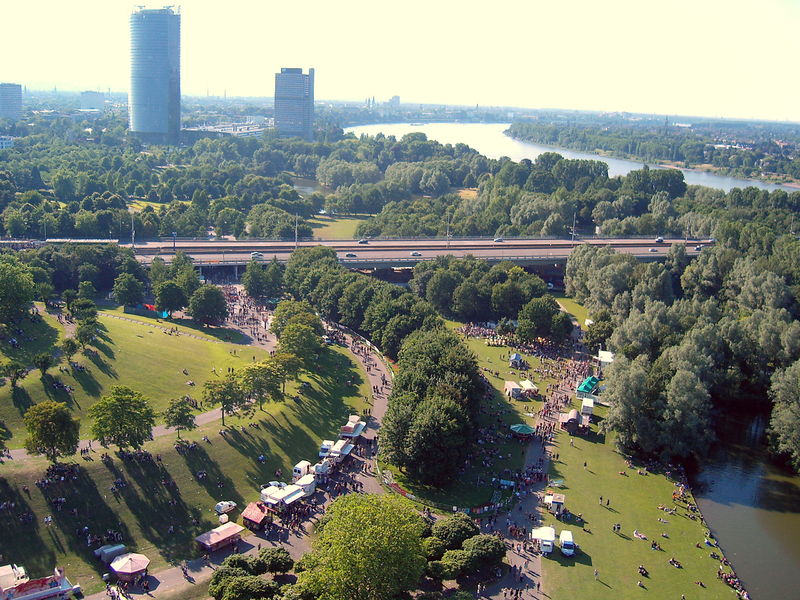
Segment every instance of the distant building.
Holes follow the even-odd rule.
[[[397,95],[391,97],[387,103],[389,106],[394,107],[399,107],[400,103],[400,97]]]
[[[0,150],[4,149],[13,148],[14,144],[13,138],[10,136],[0,136]]]
[[[22,118],[22,87],[20,84],[8,83],[0,83],[0,119],[9,119],[16,122]]]
[[[104,110],[105,106],[105,97],[104,93],[95,91],[85,91],[80,93],[80,109],[85,110]]]
[[[160,9],[136,9],[130,17],[131,51],[129,103],[129,129],[146,142],[176,144],[179,142],[181,109],[180,74],[180,15],[170,7]]]
[[[300,137],[308,141],[313,140],[314,103],[314,68],[309,69],[309,73],[304,75],[301,68],[283,68],[275,76],[275,127],[280,135],[290,137]]]

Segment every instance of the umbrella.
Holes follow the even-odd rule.
[[[529,425],[525,424],[516,424],[509,427],[513,432],[520,435],[531,435],[535,433],[535,429]]]
[[[136,553],[126,553],[115,558],[110,565],[111,569],[115,571],[119,575],[134,575],[142,572],[150,565],[150,560],[144,555]]]

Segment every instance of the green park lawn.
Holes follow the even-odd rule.
[[[153,327],[109,317],[101,313],[98,318],[103,328],[99,339],[94,345],[98,351],[96,355],[78,354],[72,359],[85,367],[84,372],[71,368],[69,373],[61,373],[57,365],[49,370],[47,379],[42,379],[38,370],[32,370],[13,391],[8,383],[0,388],[0,428],[10,448],[21,447],[24,441],[23,416],[28,407],[46,398],[66,402],[82,420],[82,438],[88,437],[89,420],[84,418],[89,408],[114,385],[126,385],[144,394],[158,411],[163,410],[171,398],[188,394],[200,399],[203,382],[214,376],[211,368],[216,368],[218,373],[224,373],[228,367],[238,367],[266,356],[264,350],[196,339],[183,335],[169,335]],[[32,354],[52,348],[53,343],[64,336],[63,327],[48,314],[43,321],[35,324],[25,323],[27,337],[36,339],[25,343],[20,351],[13,351],[6,342],[0,347],[4,356],[17,359],[30,367]],[[70,397],[65,391],[54,388],[52,384],[55,379],[72,387],[75,393]],[[195,386],[186,385],[188,381],[194,381]],[[60,366],[66,365],[63,356]],[[189,375],[181,373],[185,368]]]
[[[355,239],[357,226],[369,219],[369,215],[340,216],[334,217],[319,215],[307,220],[314,232],[314,237],[318,239],[331,240],[350,240]]]
[[[220,500],[234,500],[242,510],[247,503],[258,499],[259,484],[274,480],[277,467],[286,475],[300,459],[315,459],[320,440],[335,437],[341,425],[352,411],[362,412],[370,388],[364,372],[347,350],[337,347],[325,350],[314,373],[305,374],[301,379],[311,384],[296,401],[291,397],[298,394],[298,384],[287,385],[287,401],[267,404],[250,417],[226,417],[228,429],[255,421],[259,428],[235,429],[225,437],[220,435],[220,422],[210,423],[182,437],[199,442],[199,448],[183,455],[174,450],[175,435],[161,436],[145,445],[145,450],[162,455],[163,472],[153,463],[122,462],[115,454],[111,467],[99,460],[99,452],[93,453],[90,461],[79,460],[80,474],[76,483],[47,490],[48,496],[64,496],[68,499],[63,511],[53,511],[35,482],[44,472],[47,462],[42,458],[6,462],[0,466],[0,498],[16,500],[15,514],[31,510],[35,520],[25,524],[7,513],[0,513],[0,554],[27,568],[33,576],[45,575],[56,565],[64,566],[71,581],[80,583],[88,594],[102,589],[102,570],[90,553],[84,539],[76,537],[75,529],[87,525],[96,533],[111,528],[122,532],[127,546],[151,558],[151,572],[198,555],[193,537],[217,525],[213,505]],[[130,484],[115,496],[109,488],[118,476]],[[177,482],[177,487],[162,485],[164,477]],[[207,471],[208,478],[200,481],[196,476],[197,471]],[[52,514],[54,523],[48,527],[42,520]],[[78,508],[78,517],[71,515],[71,508]],[[137,379],[142,389],[146,375]],[[28,485],[30,494],[22,492],[22,485]],[[257,460],[261,453],[266,459],[263,464]],[[206,434],[212,443],[201,441]],[[190,524],[193,517],[200,522],[196,525]],[[167,533],[171,524],[176,532]]]
[[[492,478],[497,476],[504,469],[517,470],[524,464],[524,457],[520,443],[512,439],[506,439],[495,445],[499,453],[507,458],[496,460],[490,468],[475,462],[448,487],[438,488],[423,486],[410,480],[395,468],[388,466],[396,482],[422,500],[446,506],[474,507],[491,501],[495,490],[490,484]],[[494,389],[493,397],[485,407],[480,419],[481,426],[488,426],[496,423],[499,418],[504,427],[519,423],[535,424],[535,414],[543,406],[540,401],[521,401],[509,399],[503,393],[505,380],[519,381],[529,377],[541,390],[554,380],[545,378],[532,371],[541,365],[539,359],[531,356],[525,356],[531,366],[530,377],[520,374],[519,370],[509,368],[507,359],[500,359],[501,355],[508,355],[510,350],[506,347],[489,347],[482,339],[470,338],[465,342],[477,357],[479,366],[499,373],[499,377],[485,372]],[[449,320],[448,325],[454,329],[463,324]],[[508,497],[509,493],[505,492],[501,497]]]
[[[557,301],[567,312],[573,319],[577,321],[582,328],[585,327],[585,321],[589,316],[589,311],[583,306],[571,298],[560,294],[553,294],[553,296]]]
[[[698,541],[703,545],[705,530],[701,523],[684,516],[686,510],[679,510],[680,515],[669,515],[657,509],[658,505],[672,506],[673,482],[663,473],[637,474],[637,468],[627,468],[625,458],[616,450],[612,437],[597,432],[597,424],[593,424],[588,439],[576,435],[571,448],[567,432],[559,432],[553,450],[560,458],[550,463],[551,482],[564,482],[553,490],[565,493],[567,506],[572,513],[582,513],[587,532],[574,522],[558,522],[546,512],[546,523],[555,527],[558,535],[562,529],[571,529],[580,551],[575,557],[565,557],[557,550],[542,562],[544,589],[551,598],[567,597],[622,600],[630,598],[677,599],[682,593],[692,599],[733,597],[732,591],[715,576],[719,562],[709,557],[711,549],[694,547]],[[642,564],[649,572],[649,578],[640,577],[636,568]],[[649,541],[636,539],[633,535],[634,528],[645,534]],[[684,566],[680,570],[667,563],[672,556]],[[660,544],[664,551],[650,550],[652,539]],[[612,525],[621,523],[621,534],[612,533]],[[601,406],[596,413],[601,420],[606,409]],[[694,581],[703,581],[708,588],[700,588]],[[599,581],[594,580],[594,569],[599,570]],[[640,579],[647,589],[636,587]],[[610,507],[605,506],[606,498],[611,500]],[[662,538],[662,531],[670,537]],[[669,522],[658,522],[659,517]],[[604,504],[598,503],[602,495]]]

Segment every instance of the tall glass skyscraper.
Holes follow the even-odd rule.
[[[0,119],[8,119],[14,121],[20,120],[22,116],[22,85],[13,83],[0,83]]]
[[[129,129],[143,140],[154,143],[178,144],[180,134],[180,15],[170,7],[160,9],[138,9],[130,16],[131,50],[131,76],[129,96]]]
[[[301,68],[282,68],[280,73],[275,74],[275,127],[280,135],[292,137],[297,136],[309,141],[313,141],[314,99],[314,68],[309,69],[309,73],[304,75]]]

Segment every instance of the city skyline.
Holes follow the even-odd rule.
[[[297,21],[297,8],[231,0],[222,11],[217,3],[195,0],[182,4],[182,89],[187,96],[270,97],[272,82],[266,74],[278,72],[283,65],[302,64],[317,68],[317,98],[360,101],[369,96],[385,101],[397,93],[405,103],[498,106],[667,114],[788,121],[800,121],[800,108],[795,101],[800,84],[786,75],[786,58],[800,54],[800,41],[794,33],[800,23],[800,4],[786,0],[766,0],[757,12],[747,3],[712,0],[701,4],[678,0],[667,10],[643,10],[640,2],[621,0],[601,5],[575,0],[551,7],[507,0],[487,13],[476,4],[444,2],[429,5],[413,0],[404,9],[381,15],[373,5],[359,0],[336,5],[315,4],[313,17],[304,21],[302,36],[294,29],[267,25]],[[0,52],[16,59],[3,65],[0,80],[18,82],[31,89],[127,91],[128,38],[126,28],[131,5],[120,0],[87,0],[76,6],[45,0],[33,5],[9,2],[0,7],[0,18],[11,23],[35,23],[35,34],[60,52],[19,52],[29,42],[33,27],[11,27],[0,41]],[[774,59],[768,61],[758,47],[767,48]],[[160,3],[148,3],[147,8],[161,8]]]

